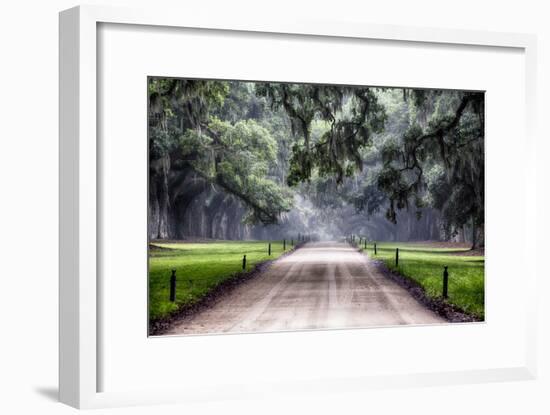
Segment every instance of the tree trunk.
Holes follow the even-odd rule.
[[[463,242],[462,243],[466,242],[465,230],[465,226],[463,224],[460,229],[459,236],[459,242]]]
[[[474,218],[472,218],[472,245],[471,250],[473,250],[477,249],[478,246],[476,245],[478,244],[477,237],[477,228],[476,223]]]
[[[161,239],[169,237],[169,215],[170,205],[168,183],[168,174],[170,167],[170,158],[164,157],[155,161],[151,168],[155,172],[151,176],[149,199],[150,203],[149,208],[150,215],[149,220],[149,235],[151,239]]]

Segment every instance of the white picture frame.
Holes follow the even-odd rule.
[[[245,387],[213,385],[212,389],[181,390],[177,386],[150,390],[98,392],[98,368],[100,364],[98,333],[99,316],[98,303],[98,179],[99,170],[97,141],[98,69],[98,24],[113,24],[181,28],[195,28],[219,31],[236,31],[252,38],[260,33],[312,36],[321,40],[332,38],[382,40],[423,44],[436,44],[451,48],[465,46],[514,49],[521,52],[525,62],[525,137],[526,155],[524,177],[526,199],[534,203],[536,199],[535,170],[536,138],[534,134],[536,91],[536,37],[524,34],[496,33],[351,23],[347,22],[306,21],[292,22],[270,21],[267,15],[265,21],[224,21],[193,14],[192,10],[182,15],[159,9],[141,10],[91,6],[79,6],[60,13],[60,340],[60,354],[59,389],[61,401],[74,407],[87,408],[260,396],[266,394],[265,385],[250,383]],[[353,378],[332,377],[330,373],[323,379],[273,383],[269,386],[271,394],[296,394],[298,384],[300,392],[306,394],[357,390],[370,387],[394,387],[407,385],[446,384],[531,379],[536,375],[535,333],[536,311],[536,294],[528,294],[525,303],[525,360],[514,367],[494,367],[483,369],[385,375],[369,375]],[[536,273],[535,266],[527,266],[525,282],[534,288]],[[535,236],[534,214],[525,219],[525,234]]]

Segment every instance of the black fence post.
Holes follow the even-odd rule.
[[[176,291],[176,269],[172,269],[172,272],[170,280],[170,301],[173,302],[175,301]]]
[[[245,270],[246,268],[246,255],[244,255],[242,261],[242,269]]]
[[[448,297],[448,277],[449,275],[448,270],[448,266],[444,266],[443,279],[443,292],[442,294],[444,299],[447,299]]]
[[[286,239],[283,239],[283,249],[285,252],[286,248]]]
[[[375,241],[374,246],[374,255],[377,255],[377,245]]]
[[[367,250],[367,240],[365,237],[364,244],[364,249]]]
[[[295,240],[291,239],[291,246],[294,246],[294,241]]]
[[[268,255],[271,256],[271,243],[269,243],[268,246]]]
[[[396,248],[396,251],[395,262],[396,268],[399,264],[399,248]]]

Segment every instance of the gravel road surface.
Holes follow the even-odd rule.
[[[187,317],[175,323],[167,334],[193,334],[239,332],[253,332],[364,327],[392,325],[445,323],[446,321],[418,302],[403,288],[380,273],[372,261],[345,243],[334,242],[319,242],[306,244],[292,253],[276,261],[261,275],[245,283],[223,296],[210,307],[192,316]]]

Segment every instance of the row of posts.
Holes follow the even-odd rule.
[[[169,298],[171,302],[175,302],[176,292],[176,269],[171,269],[170,286],[170,291]],[[442,296],[445,300],[448,298],[448,281],[449,275],[448,270],[448,266],[444,266],[443,275],[443,279]],[[395,266],[398,267],[399,265],[399,248],[396,248],[395,255]],[[359,245],[364,244],[364,249],[367,250],[367,240],[365,237],[364,240],[360,236],[359,241]],[[242,260],[242,269],[245,270],[247,262],[246,255],[245,253]],[[353,235],[347,238],[349,243],[355,245],[355,236]],[[375,241],[373,244],[374,254],[377,255],[377,246]],[[271,255],[271,242],[268,242],[268,255]],[[286,239],[283,239],[283,250],[286,250]],[[299,234],[298,241],[304,241],[307,239],[301,239]],[[294,240],[291,240],[291,245],[294,246]],[[192,280],[189,280],[191,286],[192,284]]]
[[[355,235],[351,235],[346,238],[346,241],[351,245],[357,246],[361,247],[362,245],[364,250],[367,250],[367,239],[360,236],[358,237]],[[448,270],[448,266],[444,266],[443,274],[442,295],[443,299],[448,299],[448,281],[449,275]],[[399,248],[395,248],[395,266],[398,267],[399,265]],[[377,246],[376,242],[373,242],[373,247],[374,255],[377,255]]]
[[[362,246],[363,250],[367,250],[368,242],[367,238],[365,237],[357,236],[353,234],[347,237],[346,238],[346,242],[352,245],[360,247]],[[373,242],[373,246],[374,254],[377,255],[377,247],[376,242]]]
[[[176,294],[176,269],[171,269],[170,285],[170,289],[169,298],[171,302],[175,302]],[[307,242],[311,240],[310,235],[302,234],[298,233],[296,240],[300,243]],[[242,270],[246,270],[247,262],[247,258],[245,253],[242,259]],[[272,246],[271,242],[268,242],[268,248],[267,246],[268,255],[271,256],[272,254]],[[286,251],[287,240],[283,238],[283,251]],[[295,246],[293,237],[290,241],[290,246]],[[192,284],[192,280],[189,280],[191,286]]]

